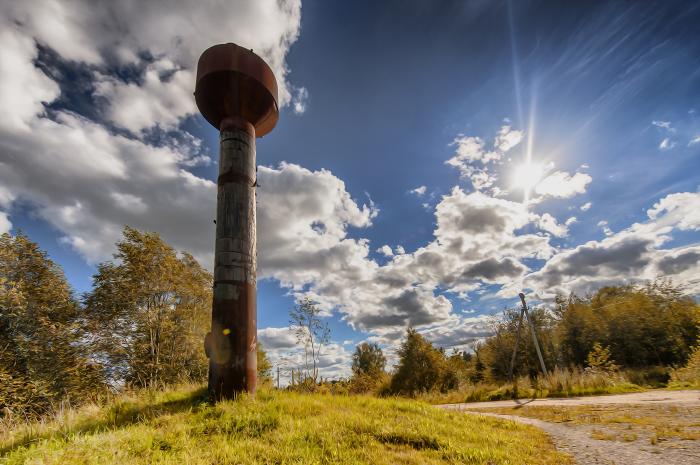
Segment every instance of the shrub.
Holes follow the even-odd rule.
[[[685,387],[700,388],[700,337],[699,335],[697,343],[693,349],[687,363],[684,367],[672,370],[671,375],[671,387]]]

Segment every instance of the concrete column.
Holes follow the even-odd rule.
[[[255,394],[257,373],[256,270],[257,255],[256,238],[256,166],[255,133],[251,124],[223,125],[220,134],[220,149],[217,207],[213,302],[212,315],[212,330],[204,344],[210,359],[209,374],[209,392],[215,399],[232,398],[236,393],[244,391]]]

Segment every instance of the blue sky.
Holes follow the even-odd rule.
[[[516,301],[521,289],[534,301],[549,302],[556,293],[586,293],[608,284],[643,282],[661,276],[670,277],[692,294],[700,294],[700,37],[697,32],[700,6],[693,2],[637,2],[455,1],[319,2],[235,1],[223,9],[214,2],[150,2],[146,8],[127,1],[109,9],[106,2],[49,3],[36,0],[1,7],[0,95],[6,108],[0,119],[0,230],[25,231],[61,265],[78,293],[89,290],[96,263],[109,258],[123,224],[158,232],[178,249],[191,251],[208,268],[211,264],[218,132],[198,115],[192,97],[195,59],[210,44],[232,41],[261,53],[277,74],[283,108],[276,130],[256,143],[259,169],[259,334],[275,360],[290,367],[298,362],[287,327],[289,307],[303,294],[316,298],[327,313],[334,341],[323,357],[324,376],[344,375],[355,343],[372,339],[391,350],[410,323],[440,346],[463,348],[488,332],[488,319]]]

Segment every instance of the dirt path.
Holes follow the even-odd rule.
[[[441,405],[442,408],[462,410],[467,409],[475,409],[522,406],[565,406],[588,405],[631,404],[640,404],[653,403],[687,405],[700,405],[700,390],[685,390],[673,391],[653,390],[637,393],[582,397],[560,398],[529,399],[507,400],[501,401],[448,404]]]
[[[670,447],[661,449],[641,440],[623,442],[592,438],[591,433],[602,426],[549,422],[526,417],[469,411],[472,409],[482,409],[490,407],[512,407],[525,405],[550,406],[607,405],[622,404],[632,408],[636,405],[663,404],[667,405],[688,406],[700,405],[700,391],[649,391],[644,393],[563,399],[546,399],[471,403],[442,405],[441,408],[463,411],[469,414],[490,416],[519,422],[537,427],[549,434],[558,450],[567,453],[573,457],[578,465],[634,465],[638,464],[653,465],[700,465],[700,441],[683,441]]]

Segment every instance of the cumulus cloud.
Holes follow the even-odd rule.
[[[567,220],[566,224],[562,224],[558,223],[556,219],[550,213],[545,213],[538,218],[538,227],[543,230],[548,232],[557,237],[564,237],[568,235],[568,230],[569,220]],[[575,216],[574,219],[575,222]]]
[[[390,246],[386,245],[383,246],[377,249],[377,252],[382,254],[387,257],[392,257],[394,254]]]
[[[569,198],[586,192],[586,187],[592,180],[590,175],[583,173],[577,172],[573,175],[563,171],[556,171],[546,177],[537,184],[535,188],[535,192],[543,197],[562,198]]]
[[[118,126],[136,133],[144,129],[157,125],[164,129],[175,129],[182,118],[197,111],[192,94],[194,75],[192,70],[178,69],[174,63],[168,59],[162,59],[147,66],[140,83],[125,83],[117,78],[99,74],[94,95],[105,98],[104,114],[106,118]]]
[[[281,103],[291,100],[284,57],[300,31],[300,3],[294,0],[265,0],[258,2],[237,2],[224,8],[186,2],[61,2],[30,0],[23,2],[4,2],[0,7],[0,35],[7,46],[0,51],[0,97],[11,110],[0,113],[0,207],[7,212],[15,201],[25,201],[39,216],[63,234],[61,241],[71,246],[91,264],[108,258],[124,224],[159,232],[176,247],[192,251],[204,264],[211,263],[215,193],[215,183],[192,174],[189,167],[212,163],[198,139],[185,132],[175,136],[164,134],[144,136],[143,130],[155,125],[165,129],[176,127],[183,118],[195,110],[192,102],[193,72],[198,55],[210,44],[233,40],[260,53],[271,64],[280,84]],[[37,64],[40,57],[38,44],[53,50],[66,66],[88,65],[95,81],[79,83],[94,92],[99,111],[107,122],[139,134],[127,134],[68,110],[46,110],[44,105],[60,97],[60,83],[45,74]],[[356,215],[371,214],[353,209],[354,203],[341,195],[338,200],[341,218],[335,222],[327,221],[325,237],[340,237],[337,221],[359,226],[364,220]],[[280,178],[294,170],[292,166],[278,170]]]
[[[35,116],[44,112],[43,102],[52,102],[59,94],[59,85],[36,68],[33,63],[37,57],[38,53],[33,39],[21,32],[17,25],[11,24],[4,24],[0,23],[0,38],[3,46],[0,50],[0,91],[0,98],[5,108],[0,114],[0,126],[14,132],[25,133],[30,130],[29,123],[34,120]]]
[[[586,203],[580,206],[580,210],[584,212],[589,210],[591,208],[592,204],[591,202],[586,202]]]
[[[522,141],[523,137],[523,131],[518,130],[514,130],[508,125],[502,126],[499,132],[494,141],[494,147],[502,153],[508,152],[508,151],[516,146]]]
[[[303,110],[308,93],[300,86],[295,92],[287,80],[288,69],[284,60],[292,44],[297,40],[300,28],[301,0],[262,0],[254,2],[235,0],[224,5],[214,1],[197,2],[156,0],[145,2],[129,0],[119,2],[78,0],[71,2],[60,2],[48,0],[29,0],[21,2],[3,2],[0,10],[7,23],[21,30],[25,39],[51,48],[64,60],[89,64],[95,72],[97,94],[109,101],[104,115],[119,126],[136,132],[157,125],[170,126],[194,111],[192,92],[197,57],[208,47],[215,43],[234,42],[261,55],[270,65],[277,78],[281,105],[286,105],[294,100],[294,110]],[[104,74],[116,68],[143,71],[134,79],[127,80]]]
[[[264,347],[268,357],[273,365],[280,368],[280,383],[283,387],[290,382],[291,370],[304,369],[305,357],[303,347],[298,345],[293,333],[289,327],[268,327],[258,329],[258,339]],[[323,347],[317,362],[317,366],[324,379],[337,379],[349,376],[352,354],[346,350],[343,344],[332,343]]]
[[[6,233],[10,231],[12,227],[12,224],[9,219],[7,213],[3,212],[0,212],[0,234],[2,234]]]
[[[524,280],[525,286],[532,288],[543,298],[551,298],[557,293],[567,293],[572,291],[582,294],[593,291],[602,286],[649,280],[659,276],[673,275],[679,283],[697,281],[697,261],[700,248],[696,245],[671,248],[663,248],[671,239],[674,231],[691,230],[700,231],[700,193],[685,192],[668,195],[657,202],[647,212],[648,220],[631,226],[617,233],[608,230],[606,238],[600,241],[591,241],[568,250],[561,251],[548,260],[542,268],[526,276]],[[685,289],[691,292],[700,292],[700,285],[691,285]],[[607,229],[607,222],[603,221],[598,224]]]
[[[523,137],[522,131],[512,129],[510,125],[503,125],[494,140],[492,149],[487,149],[483,140],[479,137],[460,135],[454,139],[450,146],[456,146],[455,155],[444,163],[459,169],[461,178],[469,179],[476,190],[492,189],[499,176],[488,166],[501,160],[502,156],[520,143]]]

